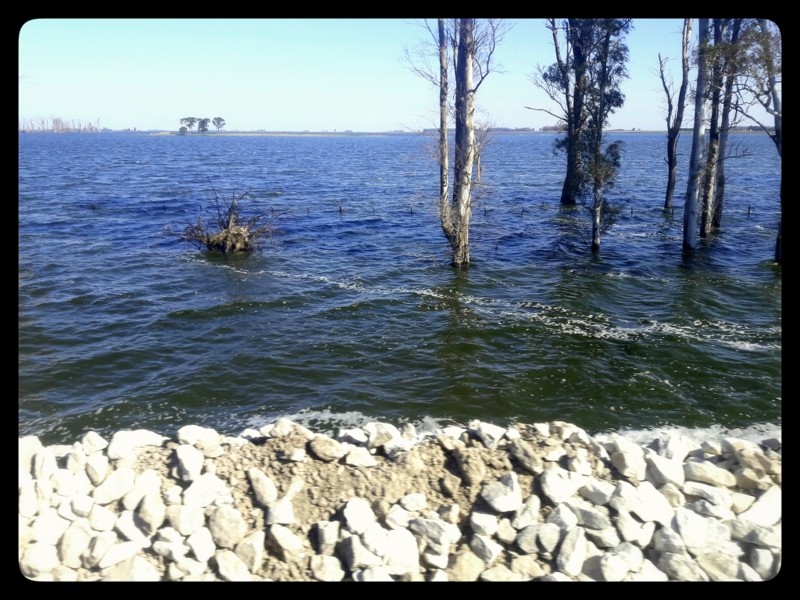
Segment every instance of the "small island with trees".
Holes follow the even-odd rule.
[[[197,126],[197,132],[203,134],[208,133],[210,124],[214,126],[219,133],[225,126],[225,119],[221,117],[215,117],[211,119],[207,117],[186,117],[179,120],[181,125],[179,132],[181,134],[192,133],[195,126]]]

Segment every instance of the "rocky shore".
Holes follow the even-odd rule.
[[[19,437],[19,568],[25,579],[41,581],[764,581],[775,578],[781,568],[781,440],[769,439],[758,443],[730,437],[699,444],[680,434],[662,434],[643,446],[616,435],[593,438],[574,425],[558,422],[502,427],[480,422],[419,436],[413,428],[374,423],[328,435],[316,433],[285,418],[256,430],[247,430],[237,437],[222,436],[214,430],[188,425],[171,439],[146,430],[117,432],[107,440],[92,431],[72,445],[44,446],[36,436]]]

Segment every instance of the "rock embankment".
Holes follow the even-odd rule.
[[[172,439],[145,430],[117,432],[108,441],[92,431],[75,444],[44,447],[36,436],[19,438],[19,568],[26,579],[54,581],[615,581],[763,581],[777,576],[781,565],[781,442],[775,438],[756,443],[730,437],[699,444],[679,434],[663,434],[644,447],[618,436],[594,439],[576,426],[561,422],[502,427],[480,422],[419,437],[412,428],[378,423],[340,431],[336,437],[316,433],[287,419],[232,437],[189,424]]]

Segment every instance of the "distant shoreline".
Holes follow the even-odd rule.
[[[428,130],[406,131],[379,131],[375,132],[365,131],[226,131],[201,133],[181,133],[177,131],[155,130],[109,130],[89,132],[67,131],[37,131],[19,130],[18,134],[29,134],[54,133],[63,134],[86,133],[107,133],[156,136],[177,136],[232,137],[237,136],[260,137],[350,137],[375,136],[438,135],[438,131]],[[531,129],[494,129],[493,133],[520,135],[550,135],[561,132],[551,131],[542,131]],[[612,129],[604,132],[608,134],[666,134],[666,130],[618,129]],[[764,130],[732,130],[732,134],[764,134]],[[692,134],[691,129],[682,129],[681,134]]]
[[[183,135],[194,136],[200,135],[209,136],[246,136],[319,137],[340,137],[418,135],[436,134],[437,132],[424,130],[416,131],[386,131],[380,132],[358,131],[344,131],[340,132],[322,131],[247,131],[211,132],[204,134],[195,133],[183,134],[176,131],[152,131],[132,132],[159,136],[172,135],[179,136]],[[515,129],[496,129],[492,133],[513,134],[532,134],[541,135],[559,133],[554,131],[522,130]],[[655,134],[666,134],[666,130],[635,130],[611,129],[604,132],[610,134]],[[762,130],[755,131],[751,130],[735,130],[730,133],[739,134],[764,134]],[[691,129],[682,129],[681,134],[691,134]]]

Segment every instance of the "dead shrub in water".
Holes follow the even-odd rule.
[[[234,192],[229,200],[223,202],[214,189],[214,209],[208,226],[203,221],[202,216],[198,216],[197,222],[186,227],[183,232],[177,235],[180,241],[189,242],[201,249],[217,252],[226,253],[249,252],[260,249],[262,241],[277,232],[273,223],[278,215],[274,211],[270,217],[258,214],[244,218],[241,212],[241,201],[246,198],[249,192],[238,195]]]

